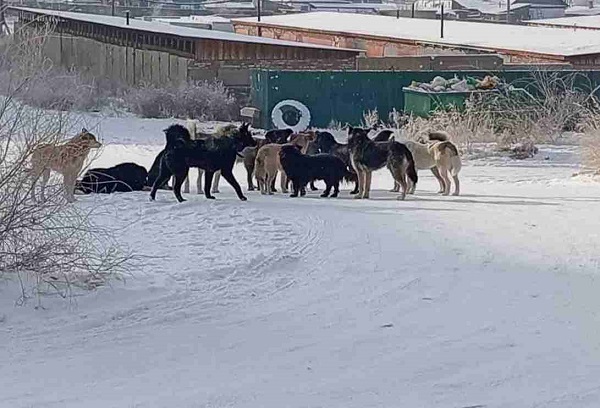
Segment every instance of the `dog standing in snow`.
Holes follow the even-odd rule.
[[[92,133],[83,128],[81,132],[65,143],[58,145],[53,145],[49,144],[41,145],[34,149],[31,155],[31,163],[32,169],[30,170],[33,180],[31,191],[31,198],[36,202],[35,190],[35,186],[40,180],[41,192],[41,200],[45,202],[45,188],[50,176],[51,171],[59,173],[63,176],[63,182],[66,200],[69,202],[75,201],[74,194],[77,178],[91,149],[96,149],[101,147],[102,145]]]
[[[186,127],[190,135],[192,140],[197,140],[206,138],[212,135],[200,132],[199,129],[200,121],[196,119],[188,119],[186,122]],[[214,176],[212,186],[211,193],[219,193],[219,185],[221,172],[217,171]],[[202,194],[203,190],[202,181],[204,170],[198,167],[197,188],[197,194]],[[189,175],[184,182],[183,191],[185,193],[190,193],[190,188]]]
[[[413,155],[416,170],[421,170],[430,169],[440,185],[440,190],[437,192],[449,196],[451,185],[449,174],[454,181],[455,187],[454,195],[460,195],[460,183],[458,175],[462,167],[460,156],[456,145],[449,141],[449,137],[447,133],[442,131],[429,132],[429,140],[426,144],[414,141],[408,141],[404,142]],[[417,185],[411,184],[409,193],[413,195]],[[393,191],[398,193],[400,186],[396,182]]]

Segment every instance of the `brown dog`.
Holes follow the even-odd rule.
[[[281,172],[281,189],[283,193],[288,193],[287,182],[287,177],[280,163],[279,153],[283,145],[279,144],[266,144],[258,150],[256,157],[254,170],[261,194],[273,195],[272,186],[278,173]],[[302,153],[306,153],[309,143],[315,140],[316,137],[314,132],[305,132],[303,133],[293,134],[290,138],[289,144],[300,146]]]
[[[38,147],[32,152],[31,159],[31,163],[32,167],[31,172],[34,179],[31,191],[31,197],[35,202],[35,185],[41,176],[41,199],[45,201],[45,187],[49,179],[51,170],[57,172],[63,175],[63,183],[65,191],[65,195],[68,202],[75,202],[74,193],[77,178],[91,149],[103,146],[92,133],[83,128],[80,133],[65,143],[58,145],[42,145]]]

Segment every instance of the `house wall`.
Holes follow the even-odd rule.
[[[475,55],[445,55],[415,56],[364,58],[357,58],[357,67],[359,71],[430,71],[468,69],[481,69],[496,70],[503,66],[503,59],[497,55],[473,54]]]
[[[559,18],[565,16],[565,7],[548,8],[550,7],[539,8],[532,5],[529,10],[529,17],[531,20],[542,19]]]
[[[131,47],[109,44],[86,38],[67,35],[49,35],[44,48],[44,53],[54,64],[68,68],[76,68],[97,78],[101,78],[132,85],[142,83],[163,84],[187,81],[188,67],[193,60],[163,52],[139,49]]]
[[[421,44],[413,41],[374,39],[351,34],[341,34],[319,32],[305,29],[266,27],[262,26],[261,31],[263,37],[331,46],[365,50],[366,57],[383,57],[424,56],[439,55],[451,53],[457,55],[477,55],[490,53],[482,50],[463,48],[459,45],[453,46]],[[506,50],[497,50],[496,52],[501,55],[505,62],[510,63],[536,64],[564,62],[563,58],[559,56],[552,56],[538,55]],[[242,34],[257,35],[258,29],[253,23],[233,22],[236,32]]]
[[[407,42],[372,39],[350,34],[343,35],[339,35],[289,28],[279,28],[261,27],[261,34],[263,37],[337,47],[365,50],[367,57],[417,56],[444,53],[466,54],[471,52],[450,47],[437,47]],[[234,26],[237,33],[249,35],[258,35],[258,29],[255,25],[250,25],[240,22],[234,22]]]

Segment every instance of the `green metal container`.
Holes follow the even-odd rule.
[[[469,91],[459,92],[455,91],[437,92],[429,92],[418,89],[403,87],[404,97],[404,110],[406,114],[411,114],[415,116],[424,117],[430,116],[432,112],[439,110],[446,110],[452,108],[460,110],[464,109],[465,102],[473,93],[485,93],[494,92],[493,90],[487,91]]]

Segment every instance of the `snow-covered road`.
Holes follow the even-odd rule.
[[[177,204],[171,192],[159,192],[157,202],[149,203],[145,192],[80,198],[78,205],[97,207],[98,221],[120,227],[119,237],[136,251],[150,256],[141,270],[133,270],[127,281],[75,299],[73,303],[46,299],[46,310],[14,306],[17,290],[9,283],[0,286],[0,408],[67,407],[249,407],[425,407],[455,408],[470,407],[600,407],[600,248],[600,184],[570,178],[573,148],[557,148],[541,152],[551,159],[518,163],[475,162],[463,168],[463,197],[441,197],[433,193],[437,184],[423,172],[417,195],[399,203],[389,191],[393,181],[383,170],[375,177],[373,200],[351,200],[345,190],[339,199],[268,197],[249,192],[249,202],[239,202],[228,185],[215,202],[190,193],[188,203]],[[98,165],[132,159],[148,166],[159,147],[121,146],[107,146]],[[237,177],[245,187],[243,168],[236,167]]]

